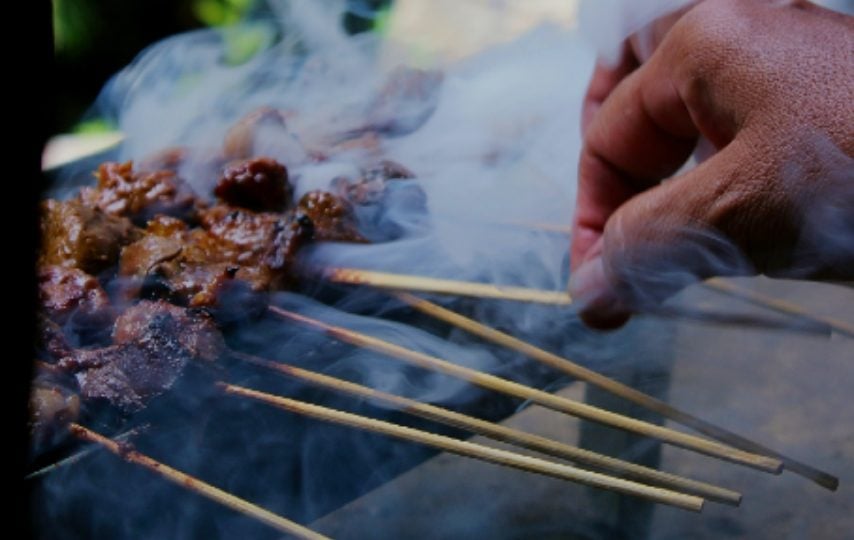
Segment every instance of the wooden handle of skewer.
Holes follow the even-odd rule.
[[[301,539],[316,540],[329,539],[327,537],[231,494],[187,474],[172,468],[131,448],[104,436],[74,422],[69,428],[72,434],[83,440],[96,443],[128,462],[142,466],[175,483],[187,489],[257,520],[281,532],[289,534]]]
[[[830,490],[836,490],[839,482],[837,477],[779,453],[763,445],[701,419],[615,380],[507,334],[433,303],[410,294],[396,293],[396,297],[413,308],[458,327],[489,341],[514,350],[553,368],[596,386],[602,389],[715,439],[721,442],[745,451],[772,456],[782,461],[786,468]]]
[[[459,365],[370,336],[341,327],[331,325],[315,319],[273,306],[268,306],[270,312],[283,318],[323,330],[327,335],[348,343],[375,351],[431,371],[438,372],[465,380],[481,387],[533,402],[553,410],[657,439],[667,443],[714,457],[774,474],[780,474],[783,463],[778,459],[743,451],[700,437],[621,415],[539,390],[492,375]]]
[[[559,305],[569,305],[572,299],[566,291],[552,291],[510,286],[504,286],[482,283],[451,280],[347,268],[333,268],[325,270],[323,276],[331,282],[355,285],[367,285],[375,287],[396,290],[405,290],[464,296]]]
[[[741,494],[721,487],[672,474],[600,454],[539,436],[421,402],[408,398],[387,393],[348,381],[281,363],[268,360],[232,350],[233,356],[244,361],[322,388],[380,403],[423,418],[459,428],[504,442],[577,463],[582,463],[621,474],[628,478],[641,482],[646,482],[695,495],[718,502],[738,506],[741,500]]]
[[[374,432],[422,444],[461,455],[548,476],[641,497],[660,503],[698,512],[702,509],[704,502],[702,498],[642,484],[506,451],[468,442],[338,410],[328,408],[225,383],[219,383],[220,388],[228,394],[249,398],[292,412],[313,418]]]

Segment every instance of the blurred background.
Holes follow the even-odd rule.
[[[109,0],[53,0],[54,41],[57,79],[64,81],[61,91],[57,93],[57,113],[51,133],[91,132],[110,128],[93,121],[82,120],[87,110],[109,78],[132,61],[144,48],[162,39],[180,32],[209,27],[225,27],[249,17],[260,18],[269,13],[268,1],[260,0],[139,0],[117,2]],[[370,31],[380,23],[393,0],[352,0],[348,2],[349,11],[341,22],[349,33]],[[252,44],[263,38],[258,29],[255,36],[250,30],[240,37],[246,53],[251,52]]]
[[[242,63],[275,39],[278,28],[270,22],[276,2],[265,0],[161,0],[112,2],[108,0],[53,0],[53,18],[56,80],[63,81],[60,90],[55,94],[56,112],[49,125],[48,133],[53,134],[43,157],[43,168],[50,169],[113,145],[121,138],[114,126],[88,112],[104,84],[148,46],[177,33],[212,27],[222,31],[228,45],[227,62]],[[521,2],[510,0],[430,0],[345,0],[346,10],[340,22],[347,33],[379,32],[399,50],[402,43],[412,57],[439,61],[453,61],[482,50],[491,45],[509,41],[545,20],[568,27],[575,24],[578,0],[528,0]]]

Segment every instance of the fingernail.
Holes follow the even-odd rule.
[[[608,330],[618,328],[628,320],[630,313],[619,300],[607,278],[604,269],[604,265],[601,257],[597,257],[580,266],[570,277],[569,290],[574,302],[579,308],[579,314],[581,318],[588,326],[602,330]]]
[[[600,295],[606,289],[607,285],[603,263],[601,257],[597,257],[584,263],[570,275],[569,286],[569,291],[574,300],[578,302],[585,303]]]

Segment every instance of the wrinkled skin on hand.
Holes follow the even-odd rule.
[[[570,291],[581,305],[581,317],[590,325],[605,329],[621,325],[631,313],[657,303],[693,281],[716,275],[765,274],[804,277],[852,278],[854,268],[854,18],[798,1],[704,0],[652,24],[643,37],[635,36],[626,42],[618,65],[598,65],[589,86],[583,116],[584,143],[579,164],[579,185],[571,249],[572,275]],[[708,145],[708,157],[697,166],[671,178],[693,153],[701,139]]]

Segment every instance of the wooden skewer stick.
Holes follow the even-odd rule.
[[[217,383],[228,394],[249,398],[292,412],[313,418],[374,432],[422,444],[461,455],[548,476],[641,497],[660,503],[698,512],[702,509],[704,502],[702,498],[647,485],[515,453],[489,447],[346,412],[295,400],[225,383]]]
[[[78,462],[86,457],[96,450],[97,446],[90,446],[64,459],[46,466],[27,475],[24,479],[30,480],[44,476],[62,467],[71,465]],[[139,434],[145,432],[150,428],[150,424],[146,423],[113,437],[113,440],[119,443],[123,443],[128,441]]]
[[[838,332],[849,337],[854,337],[854,324],[845,321],[837,318],[809,313],[802,307],[798,305],[763,293],[742,287],[721,278],[714,278],[704,282],[703,285],[712,290],[732,296],[775,311],[799,318],[817,322]]]
[[[405,303],[423,313],[430,315],[499,345],[512,349],[553,368],[591,384],[713,438],[721,442],[745,451],[776,457],[782,461],[785,467],[805,477],[830,490],[836,490],[839,482],[836,477],[781,454],[756,442],[717,426],[674,407],[662,401],[564,358],[428,301],[406,293],[397,293],[396,297]]]
[[[512,444],[576,463],[582,463],[621,474],[635,481],[644,482],[695,495],[718,502],[738,506],[742,498],[741,494],[718,486],[690,479],[603,455],[536,435],[528,433],[404,397],[384,392],[354,383],[282,363],[276,362],[237,352],[231,352],[236,358],[319,387],[395,407],[403,412],[455,427],[500,441]]]
[[[389,273],[347,268],[332,268],[324,271],[324,277],[331,282],[355,285],[367,285],[379,288],[428,292],[432,293],[506,300],[558,305],[569,305],[572,299],[566,291],[552,291],[510,286],[504,286],[482,283],[451,280],[419,276]]]
[[[621,415],[533,388],[459,365],[370,336],[341,327],[333,326],[318,320],[273,306],[268,306],[269,311],[283,318],[323,330],[326,334],[339,340],[393,357],[425,369],[459,378],[488,389],[533,402],[554,410],[656,439],[710,456],[775,474],[780,474],[783,465],[778,459],[746,452],[700,437]]]
[[[187,474],[172,468],[125,445],[104,436],[76,423],[72,423],[69,428],[72,434],[83,440],[99,444],[114,454],[131,463],[142,466],[179,485],[189,490],[255,519],[281,532],[289,534],[301,539],[316,540],[329,540],[327,537],[251,503]]]

